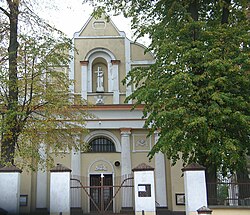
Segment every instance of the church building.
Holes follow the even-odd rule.
[[[73,58],[69,66],[69,78],[75,82],[69,87],[75,98],[82,98],[90,104],[89,112],[95,116],[87,121],[86,126],[89,132],[76,137],[76,141],[83,142],[89,145],[88,151],[68,151],[63,158],[55,158],[55,164],[59,163],[71,170],[71,205],[72,211],[77,210],[85,214],[106,211],[113,213],[127,212],[134,210],[133,169],[142,163],[154,169],[155,193],[155,203],[157,210],[181,211],[185,210],[183,199],[184,193],[184,185],[180,162],[173,166],[163,153],[157,153],[151,161],[148,157],[148,153],[156,142],[158,137],[157,133],[148,137],[148,131],[144,127],[144,120],[142,116],[143,105],[139,106],[132,110],[133,101],[125,102],[125,98],[131,94],[136,88],[132,85],[128,86],[122,82],[130,70],[135,67],[147,66],[154,63],[154,58],[152,54],[145,51],[146,47],[127,38],[124,32],[117,29],[112,20],[107,21],[104,17],[97,19],[91,17],[79,32],[74,33],[73,42],[77,50],[71,53]],[[26,213],[34,211],[49,211],[50,172],[39,170],[34,173],[21,173],[21,186],[20,197],[25,203],[20,205],[20,213]],[[140,190],[143,192],[148,190]]]

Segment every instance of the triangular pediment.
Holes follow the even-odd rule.
[[[110,18],[108,21],[105,16],[106,15],[102,15],[102,17],[98,18],[90,17],[89,19],[79,32],[78,31],[77,36],[89,37],[96,36],[122,36],[121,32],[120,32]]]

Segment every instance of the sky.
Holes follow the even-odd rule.
[[[80,30],[87,21],[91,14],[93,9],[88,3],[82,4],[83,0],[42,0],[45,2],[40,5],[46,5],[41,8],[39,8],[39,12],[42,17],[57,28],[65,33],[68,37],[72,38],[74,33]],[[124,18],[122,15],[114,17],[110,17],[120,31],[125,31],[126,35],[130,40],[132,37],[132,33],[131,29],[130,20]]]

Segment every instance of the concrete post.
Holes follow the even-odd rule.
[[[138,166],[132,170],[134,173],[134,183],[135,203],[135,215],[143,215],[141,214],[150,215],[155,215],[156,213],[155,198],[155,191],[154,172],[154,168],[151,167],[143,163]]]
[[[12,167],[4,167],[0,169],[0,193],[1,191],[0,198],[0,208],[1,208],[6,211],[10,214],[19,214],[19,209],[20,189],[20,174],[22,171],[16,167],[14,166],[10,166]]]
[[[206,186],[205,171],[205,167],[202,166],[194,163],[189,165],[182,169],[184,173],[184,177],[185,195],[185,199],[186,215],[190,215],[197,214],[197,210],[201,207],[203,206],[207,207],[207,193]]]
[[[57,166],[51,169],[50,172],[51,173],[50,178],[50,213],[51,215],[56,214],[69,215],[70,213],[70,176],[71,170],[68,168],[60,164],[57,164]]]

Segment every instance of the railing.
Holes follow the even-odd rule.
[[[231,206],[250,206],[250,183],[248,182],[244,183],[228,182],[218,182],[216,183],[207,183],[208,204],[210,206],[216,205]]]

